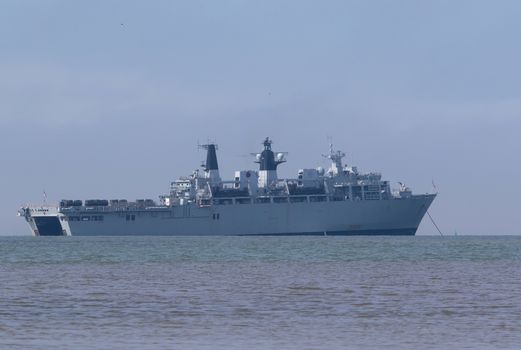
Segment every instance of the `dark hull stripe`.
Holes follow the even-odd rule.
[[[276,233],[256,234],[252,235],[259,236],[322,236],[326,235],[331,236],[414,236],[417,229],[413,228],[408,228],[404,229],[365,230],[334,231],[312,232],[288,233]],[[239,235],[242,236],[250,236],[248,235]]]
[[[87,234],[76,234],[72,231],[72,236],[244,236],[320,236],[398,236],[414,236],[416,232],[416,228],[410,228],[408,229],[394,229],[372,230],[357,230],[343,231],[301,232],[279,233],[246,234],[220,234],[216,235],[211,233],[205,234],[185,234],[181,233],[177,234],[174,233],[170,234],[165,233],[161,234],[152,232],[146,233],[135,233],[129,232],[123,233],[95,232]]]

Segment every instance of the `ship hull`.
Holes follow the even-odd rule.
[[[66,210],[62,208],[33,209],[25,217],[35,235],[47,236],[58,235],[92,236],[155,235],[166,236],[251,235],[414,235],[423,217],[436,195],[416,195],[406,198],[383,200],[306,202],[300,203],[258,203],[200,206],[190,204],[173,207],[156,207],[127,210],[123,208],[87,208]]]

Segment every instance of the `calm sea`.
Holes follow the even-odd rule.
[[[0,237],[0,349],[467,349],[519,349],[521,342],[521,237],[460,237],[453,237],[155,237]]]

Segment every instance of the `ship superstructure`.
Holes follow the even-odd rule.
[[[360,173],[356,167],[343,165],[342,160],[345,156],[344,152],[334,150],[332,144],[326,157],[332,162],[328,170],[319,167],[299,169],[295,178],[279,180],[276,167],[286,162],[286,152],[273,152],[271,139],[267,138],[262,142],[263,150],[255,155],[255,162],[259,164],[258,170],[244,170],[236,171],[232,180],[221,180],[217,158],[217,144],[211,143],[201,146],[208,152],[201,171],[197,170],[172,182],[168,194],[159,196],[159,202],[149,199],[141,199],[132,202],[120,199],[104,200],[62,200],[58,206],[42,206],[22,207],[17,214],[28,222],[34,235],[266,235],[414,235],[423,217],[437,194],[414,195],[409,188],[402,184],[399,190],[392,192],[389,181],[384,181],[379,173]]]

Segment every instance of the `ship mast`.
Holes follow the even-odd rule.
[[[259,164],[259,173],[258,186],[262,188],[266,188],[272,183],[277,181],[277,166],[282,163],[287,162],[284,158],[284,152],[278,153],[276,158],[274,153],[271,148],[272,142],[267,136],[263,142],[264,150],[260,153],[256,155],[256,160],[255,162]]]
[[[329,148],[329,154],[325,155],[321,155],[324,157],[331,160],[332,163],[330,168],[327,172],[333,176],[335,176],[341,173],[343,168],[342,162],[342,158],[343,158],[347,155],[343,152],[338,150],[339,151],[334,151],[333,145],[334,144],[330,143]]]

